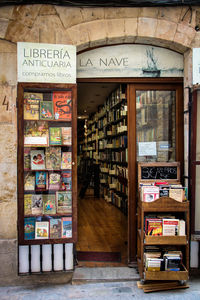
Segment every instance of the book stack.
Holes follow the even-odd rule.
[[[155,217],[154,218],[146,216],[145,219],[145,226],[144,231],[145,229],[145,235],[152,236],[177,236],[175,235],[181,236],[185,236],[186,232],[185,231],[185,220],[179,219],[174,218],[176,217],[171,216],[171,218],[167,217],[165,218],[159,217],[161,218]]]

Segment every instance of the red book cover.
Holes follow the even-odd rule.
[[[53,96],[54,116],[55,120],[71,121],[72,117],[72,95],[71,91],[58,91],[60,92],[55,92],[54,91]]]
[[[162,236],[162,219],[158,219],[154,218],[156,219],[146,219],[147,226],[146,235],[155,236]]]

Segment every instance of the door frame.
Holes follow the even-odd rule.
[[[127,92],[128,114],[128,184],[128,264],[130,265],[136,263],[137,245],[137,176],[136,151],[136,99],[135,94],[136,88],[150,89],[154,89],[158,86],[164,90],[175,89],[176,86],[176,160],[180,162],[181,169],[181,173],[183,176],[184,155],[184,151],[182,151],[184,146],[184,134],[183,130],[184,126],[183,109],[183,78],[181,77],[171,78],[173,77],[166,78],[161,78],[77,78],[77,85],[80,83],[122,83],[127,84]]]

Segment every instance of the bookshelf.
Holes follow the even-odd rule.
[[[178,202],[176,200],[166,196],[160,197],[154,201],[150,202],[143,202],[141,196],[139,198],[137,210],[138,219],[137,226],[137,260],[140,276],[142,281],[151,280],[169,280],[171,281],[176,280],[186,282],[189,277],[189,201]],[[185,235],[179,235],[179,233],[172,235],[151,235],[151,233],[147,233],[148,223],[148,219],[152,218],[153,219],[158,217],[163,222],[164,218],[169,218],[169,220],[179,219],[183,219],[185,223]],[[160,258],[163,258],[164,253],[170,253],[181,252],[181,261],[180,270],[175,270],[166,269],[166,260],[164,260],[164,267],[159,270],[149,270],[145,261],[145,255],[152,254],[153,251],[161,252]],[[171,172],[176,166],[177,170],[176,175],[173,179],[168,178],[169,183],[178,183],[180,178],[180,167],[179,163],[162,163],[160,167],[164,176],[166,176],[171,167]],[[149,181],[143,179],[142,184],[153,182],[153,173],[152,171],[159,167],[159,163],[140,163],[138,167],[138,172],[139,182],[144,174],[142,170],[142,166],[146,168],[151,168]],[[164,178],[156,179],[154,182],[158,180],[161,182]],[[166,173],[163,171],[166,166]],[[161,217],[163,215],[163,220]]]
[[[77,195],[76,162],[76,90],[74,85],[46,84],[24,84],[22,83],[18,85],[18,147],[18,233],[20,245],[43,244],[66,243],[76,242],[77,234],[76,222],[77,218],[77,206],[76,201]]]
[[[117,89],[113,91],[105,101],[103,105],[99,107],[97,112],[90,117],[87,122],[87,128],[84,141],[82,141],[83,145],[82,149],[84,152],[83,156],[92,160],[94,164],[99,164],[100,174],[100,194],[106,201],[111,203],[120,209],[121,209],[124,214],[127,214],[128,188],[128,160],[127,137],[127,104],[126,89],[124,85],[120,85]]]

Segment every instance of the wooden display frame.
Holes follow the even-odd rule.
[[[19,245],[31,245],[69,243],[75,243],[77,240],[77,89],[76,84],[52,84],[30,83],[19,83],[18,86],[17,98],[18,102],[18,160],[17,164],[18,170],[18,231],[18,239]],[[59,91],[66,91],[70,90],[72,93],[72,119],[71,123],[72,129],[72,190],[72,238],[44,239],[35,239],[25,240],[24,237],[24,117],[23,119],[24,110],[23,103],[24,105],[23,96],[24,91],[33,91],[38,91],[36,92]],[[63,212],[62,216],[67,216],[70,214],[64,214]],[[55,217],[62,215],[60,214],[55,214]],[[62,121],[64,126],[64,121]]]

